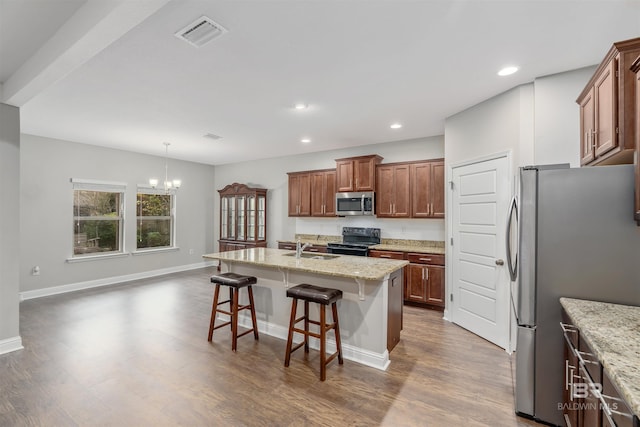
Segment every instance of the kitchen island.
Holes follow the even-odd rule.
[[[409,263],[403,260],[392,260],[342,255],[323,255],[304,253],[302,258],[296,258],[293,251],[267,248],[252,248],[202,255],[206,259],[219,260],[222,271],[255,276],[259,281],[253,288],[258,327],[260,332],[286,340],[292,299],[286,297],[286,287],[306,283],[343,290],[343,297],[338,303],[338,308],[343,352],[344,358],[385,371],[390,363],[389,353],[400,339],[403,291],[402,282],[403,267]],[[240,315],[239,325],[250,327],[250,317]],[[335,352],[335,341],[327,339],[327,352]],[[311,317],[319,318],[316,305],[311,305]],[[311,348],[319,349],[317,340],[311,339]],[[243,291],[240,298],[247,298]]]

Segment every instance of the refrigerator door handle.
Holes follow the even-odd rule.
[[[514,195],[512,199],[510,204],[507,218],[505,238],[506,240],[506,253],[507,263],[509,271],[511,281],[515,281],[517,277],[517,272],[518,256],[517,252],[512,260],[511,241],[511,237],[512,221],[515,215],[516,222],[518,219],[518,209],[517,196]]]

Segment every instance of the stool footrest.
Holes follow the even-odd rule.
[[[237,335],[238,338],[248,334],[254,332],[254,329],[250,329],[246,331]]]
[[[292,353],[303,346],[306,343],[303,341],[301,342],[296,345],[291,349],[291,353]]]
[[[294,327],[293,330],[295,332],[308,335],[319,339],[321,338],[321,335],[310,331],[308,332],[302,329],[299,329]]]
[[[230,325],[231,323],[231,321],[229,321],[218,325],[213,328],[213,330],[226,326]]]
[[[327,358],[326,357],[325,365],[329,364],[329,363],[339,355],[339,352],[337,351],[335,352]]]

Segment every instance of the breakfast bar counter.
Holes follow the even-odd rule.
[[[298,259],[293,251],[268,248],[251,248],[203,255],[204,259],[219,260],[222,272],[233,272],[257,277],[258,281],[253,287],[258,327],[260,332],[286,340],[292,299],[286,297],[286,288],[304,283],[342,290],[344,296],[338,303],[343,354],[345,358],[385,371],[390,362],[389,353],[400,339],[403,292],[402,271],[408,261],[340,255],[304,253]],[[240,316],[239,325],[250,327],[250,317]],[[335,351],[335,342],[328,340],[327,352]],[[317,340],[311,340],[311,348],[318,348]],[[311,316],[318,318],[312,307]]]

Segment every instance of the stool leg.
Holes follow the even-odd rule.
[[[255,340],[259,340],[258,333],[257,322],[256,318],[254,300],[251,284],[248,287],[248,292],[250,307],[254,336]]]
[[[290,360],[292,344],[295,322],[297,307],[297,300],[295,297],[292,301],[292,308],[289,327],[285,358],[285,367],[288,367],[290,363]]]
[[[238,294],[239,294],[238,290],[234,290],[233,294],[232,307],[232,312],[231,310],[232,316],[232,351],[236,351],[237,346],[238,330]]]
[[[304,341],[304,349],[305,353],[309,353],[309,302],[305,300],[304,305],[304,328],[305,332]]]
[[[335,333],[336,343],[338,354],[338,358],[339,364],[343,364],[343,360],[342,353],[340,333],[339,326],[337,308],[337,303],[333,301],[332,306],[333,321],[335,325],[334,331]]]
[[[220,285],[216,284],[213,301],[210,325],[208,336],[208,341],[211,342],[214,329],[214,327],[217,311],[217,307],[219,295]]]
[[[233,301],[234,293],[234,288],[230,287],[229,288],[229,311],[232,312],[233,312]],[[233,333],[233,322],[230,323],[230,328]]]
[[[320,304],[320,348],[321,370],[321,381],[324,381],[326,378],[326,314],[324,305]]]

